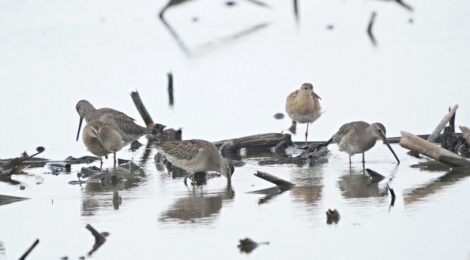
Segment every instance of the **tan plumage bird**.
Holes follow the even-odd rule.
[[[107,159],[108,154],[113,153],[114,157],[114,166],[116,166],[116,152],[120,150],[125,144],[123,139],[117,126],[113,124],[109,123],[105,123],[99,120],[93,120],[88,123],[84,128],[82,136],[83,142],[89,151],[100,158],[101,163],[102,165],[102,161],[101,157],[105,157]]]
[[[86,100],[81,100],[76,104],[76,109],[80,117],[79,126],[77,134],[77,142],[78,140],[82,123],[84,118],[87,123],[94,120],[99,120],[107,124],[111,124],[115,125],[118,129],[124,142],[124,146],[138,139],[145,134],[151,132],[148,128],[136,124],[134,119],[119,111],[109,108],[104,108],[96,109],[91,103]]]
[[[233,164],[228,161],[221,156],[216,146],[210,142],[203,140],[193,139],[195,140],[172,141],[158,142],[154,142],[154,146],[165,156],[168,161],[178,167],[183,169],[188,172],[184,179],[185,185],[188,176],[192,173],[193,185],[195,185],[194,176],[195,172],[214,171],[218,172],[227,178],[227,182],[230,183],[234,170]]]
[[[342,125],[338,131],[333,136],[328,142],[319,146],[326,146],[331,143],[337,143],[340,151],[343,151],[349,154],[349,162],[351,165],[351,156],[355,154],[362,153],[362,162],[365,163],[365,152],[372,148],[375,144],[377,140],[383,140],[384,144],[390,149],[399,165],[400,161],[392,148],[386,138],[386,130],[383,124],[377,123],[370,124],[363,121],[355,121]]]
[[[311,83],[303,83],[299,89],[295,91],[288,95],[286,102],[286,111],[291,119],[293,120],[291,127],[289,129],[292,133],[296,133],[296,123],[306,123],[307,125],[305,136],[305,142],[307,142],[308,132],[308,128],[309,124],[317,120],[321,115],[321,108],[319,100],[321,99],[314,91]]]

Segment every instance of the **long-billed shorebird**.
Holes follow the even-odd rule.
[[[99,120],[104,123],[113,124],[118,127],[119,130],[125,145],[124,146],[136,140],[145,134],[149,132],[148,128],[136,124],[134,119],[128,116],[122,112],[109,108],[104,108],[96,109],[91,103],[86,100],[81,100],[76,104],[76,109],[80,117],[79,126],[77,134],[77,140],[78,140],[82,123],[84,118],[87,123],[93,120]]]
[[[306,123],[307,125],[305,136],[305,142],[307,142],[309,124],[317,120],[321,115],[321,108],[319,100],[321,99],[314,91],[311,83],[303,83],[299,89],[295,91],[288,95],[286,102],[286,111],[291,119],[293,120],[291,127],[289,129],[292,133],[296,134],[296,123]]]
[[[372,148],[375,144],[377,140],[383,140],[384,144],[388,147],[396,159],[398,164],[401,163],[399,159],[392,148],[388,142],[386,138],[386,130],[383,124],[377,123],[370,124],[366,122],[362,121],[355,121],[342,125],[340,128],[327,143],[320,145],[321,146],[326,146],[331,143],[337,143],[340,151],[343,151],[349,154],[349,162],[351,166],[351,156],[355,154],[362,153],[362,159],[363,165],[365,162],[365,152]]]
[[[101,157],[105,157],[107,159],[107,154],[113,153],[114,157],[114,166],[116,166],[116,152],[120,150],[124,146],[124,142],[119,130],[117,126],[113,124],[109,123],[105,123],[99,120],[93,120],[88,123],[84,128],[82,136],[83,141],[88,150],[89,151],[100,158],[101,163],[102,165],[102,161]]]
[[[76,104],[76,109],[80,117],[79,126],[76,139],[78,141],[83,120],[87,121],[86,131],[83,135],[83,140],[88,150],[99,157],[104,156],[107,158],[107,154],[112,153],[114,154],[114,161],[115,159],[115,153],[125,146],[138,139],[145,134],[153,131],[149,128],[143,127],[135,123],[134,119],[119,111],[109,108],[104,108],[96,109],[88,100],[81,100]]]
[[[173,141],[157,142],[154,143],[155,147],[165,156],[167,160],[176,166],[183,169],[188,172],[184,179],[184,184],[191,173],[192,174],[193,184],[195,186],[194,176],[196,172],[211,171],[215,171],[220,173],[227,178],[227,182],[231,183],[231,177],[234,171],[233,164],[228,161],[221,156],[216,146],[207,141],[194,139],[194,140]]]

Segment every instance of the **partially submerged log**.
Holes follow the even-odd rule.
[[[402,131],[401,133],[402,137],[400,141],[400,145],[405,148],[419,153],[427,156],[431,158],[453,167],[467,167],[470,163],[462,157],[443,148],[436,144],[430,142],[408,132]]]
[[[220,149],[222,153],[234,153],[238,152],[242,148],[269,148],[274,147],[284,141],[283,145],[287,144],[292,144],[291,140],[291,136],[289,134],[271,133],[261,134],[254,135],[238,138],[214,142],[214,145]]]
[[[277,177],[271,174],[265,172],[257,171],[254,175],[260,178],[270,182],[274,184],[282,190],[288,190],[294,187],[296,185],[292,183]]]

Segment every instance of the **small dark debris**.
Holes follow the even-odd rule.
[[[199,21],[199,18],[197,17],[192,17],[192,22],[195,23]]]
[[[284,118],[284,114],[282,113],[276,113],[275,115],[274,113],[274,118],[278,120],[283,119]]]
[[[238,4],[234,1],[227,1],[226,0],[225,5],[229,7],[232,7]]]
[[[88,254],[88,256],[90,256],[100,247],[106,242],[106,237],[110,235],[109,234],[108,232],[99,232],[95,229],[89,224],[87,224],[86,227],[92,234],[94,236],[95,240],[95,242],[92,248]]]
[[[241,239],[240,238],[238,247],[240,251],[240,252],[249,254],[250,253],[260,245],[262,244],[269,245],[269,242],[262,242],[258,243],[254,241],[249,238],[244,238],[246,239]]]
[[[373,183],[377,183],[383,180],[384,178],[385,180],[385,177],[379,173],[367,168],[366,171],[369,176],[370,176],[372,184]]]
[[[328,211],[326,211],[327,219],[327,224],[336,224],[338,223],[340,219],[340,215],[338,211],[335,208],[334,210],[328,209]]]
[[[27,188],[23,185],[20,185],[20,190],[25,190]]]
[[[409,24],[413,24],[414,23],[414,19],[413,18],[409,18],[408,21]]]
[[[332,24],[328,24],[326,27],[327,30],[333,30],[334,29],[334,25]]]
[[[132,142],[130,146],[130,150],[134,152],[135,151],[139,149],[142,145],[143,144],[137,141],[133,141],[135,142]]]

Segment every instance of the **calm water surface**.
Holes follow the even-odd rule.
[[[320,96],[325,113],[309,130],[313,140],[327,140],[341,124],[358,119],[384,122],[389,136],[398,136],[401,129],[417,133],[430,133],[451,104],[459,104],[458,124],[469,125],[470,111],[468,103],[470,75],[467,70],[470,58],[470,4],[466,1],[409,0],[416,12],[411,13],[392,3],[379,1],[301,1],[300,25],[296,26],[290,1],[270,1],[271,9],[261,8],[244,1],[229,9],[222,1],[202,0],[189,2],[169,10],[166,15],[170,31],[155,16],[166,1],[33,1],[0,1],[0,114],[3,121],[0,158],[8,158],[40,145],[46,146],[45,158],[57,159],[87,154],[83,144],[74,140],[78,118],[75,111],[76,101],[85,98],[100,107],[114,107],[140,119],[127,93],[137,88],[155,120],[175,128],[183,127],[184,138],[204,138],[212,141],[265,132],[280,132],[289,126],[289,119],[273,120],[273,114],[284,111],[285,96],[303,82],[311,81]],[[172,178],[166,171],[158,171],[152,159],[144,165],[145,174],[135,183],[104,190],[98,184],[70,185],[81,166],[74,166],[70,175],[51,176],[46,168],[28,170],[29,175],[14,177],[25,184],[26,190],[0,182],[1,194],[31,198],[24,201],[0,206],[0,259],[17,259],[37,237],[42,241],[31,255],[31,259],[58,259],[66,255],[75,260],[89,251],[95,241],[84,226],[89,223],[100,231],[111,232],[108,241],[91,257],[97,259],[180,259],[191,256],[197,259],[238,258],[269,259],[468,259],[470,255],[469,195],[470,181],[464,174],[448,173],[447,169],[426,172],[411,166],[421,161],[407,156],[405,150],[394,146],[403,163],[397,166],[387,148],[380,144],[367,154],[368,167],[387,176],[381,183],[370,184],[363,174],[359,155],[350,170],[347,157],[332,145],[328,163],[302,167],[290,165],[258,166],[258,158],[244,159],[245,165],[237,169],[230,188],[222,177],[210,179],[207,184],[193,190],[185,187],[181,178]],[[277,195],[252,193],[272,186],[252,175],[257,169],[269,172],[297,184],[294,189]],[[248,256],[239,253],[236,244],[243,237],[270,242],[270,246],[261,246]],[[166,74],[169,70],[175,75],[175,107],[169,109],[166,90]],[[364,31],[373,10],[379,12],[374,29],[379,46],[372,46]],[[327,225],[325,210],[337,208],[342,217],[337,225]],[[387,185],[389,180],[397,195],[395,205],[391,208]],[[143,150],[136,153],[120,152],[119,157],[138,160]],[[303,140],[300,133],[293,139]]]

